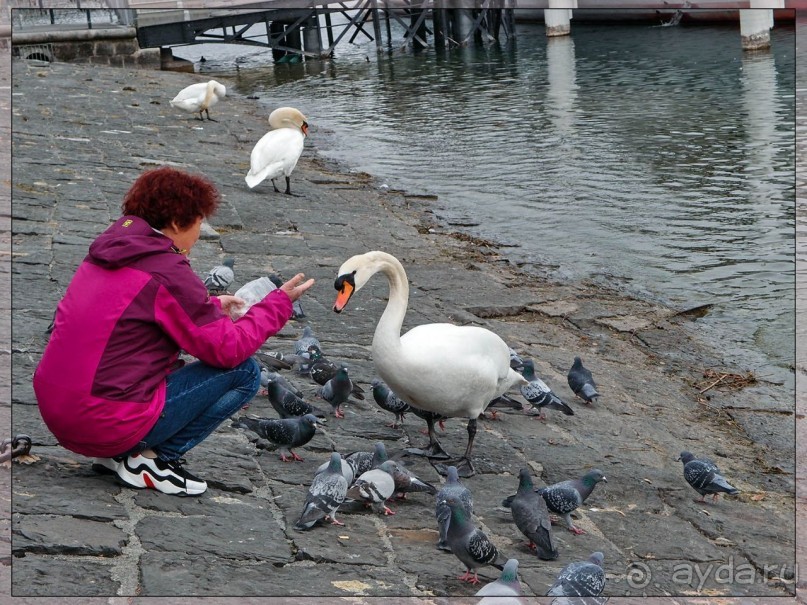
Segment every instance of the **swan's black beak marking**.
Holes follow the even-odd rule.
[[[351,273],[339,276],[335,281],[334,287],[338,292],[333,308],[336,313],[340,313],[344,308],[355,290],[355,283],[354,279],[355,271]]]

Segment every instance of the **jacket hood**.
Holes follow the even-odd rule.
[[[91,244],[88,258],[95,264],[107,269],[115,269],[127,266],[147,256],[164,253],[172,250],[173,246],[172,240],[163,234],[155,230],[145,221],[139,217],[129,216],[123,216],[114,223]]]

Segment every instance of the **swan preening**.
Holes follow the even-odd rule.
[[[199,119],[203,121],[202,113],[204,112],[209,121],[217,121],[210,118],[209,112],[209,108],[216,104],[220,98],[226,97],[226,87],[213,79],[206,83],[199,83],[191,85],[185,88],[178,93],[175,98],[170,101],[170,106],[192,113],[199,112]]]
[[[274,179],[285,176],[286,186],[285,194],[291,195],[290,182],[290,177],[303,151],[304,139],[308,132],[308,125],[306,117],[297,109],[289,107],[282,107],[273,111],[269,117],[269,125],[273,128],[260,139],[251,152],[250,163],[250,169],[245,178],[247,184],[251,189],[267,178],[271,179],[275,192],[279,192]]]
[[[408,281],[403,266],[393,255],[379,251],[372,251],[349,258],[339,269],[335,287],[339,291],[333,309],[340,313],[351,298],[375,273],[380,272],[387,277],[390,289],[388,303],[377,325],[372,344],[372,356],[378,375],[402,400],[415,407],[450,417],[468,417],[468,442],[465,453],[456,465],[462,476],[470,476],[475,472],[470,459],[476,430],[477,419],[491,401],[515,386],[527,384],[526,380],[510,367],[509,347],[498,335],[482,327],[435,323],[416,326],[401,336],[401,329],[408,305]],[[446,457],[434,432],[433,422],[428,424],[430,443],[428,453],[431,457]]]

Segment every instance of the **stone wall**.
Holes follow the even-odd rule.
[[[158,67],[160,63],[160,49],[140,49],[134,28],[116,28],[107,30],[91,30],[57,31],[15,34],[12,39],[13,46],[12,55],[24,59],[43,60],[65,62],[77,62],[116,66],[129,66]]]

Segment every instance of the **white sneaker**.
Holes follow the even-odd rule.
[[[149,488],[168,494],[177,495],[199,495],[206,491],[207,483],[183,469],[181,460],[165,461],[158,458],[151,459],[141,455],[137,454],[125,458],[117,469],[117,474],[120,480],[128,486],[140,489]]]
[[[93,459],[92,468],[93,471],[99,474],[116,475],[119,467],[122,463],[123,459],[122,457],[114,458],[99,458],[97,457]]]

